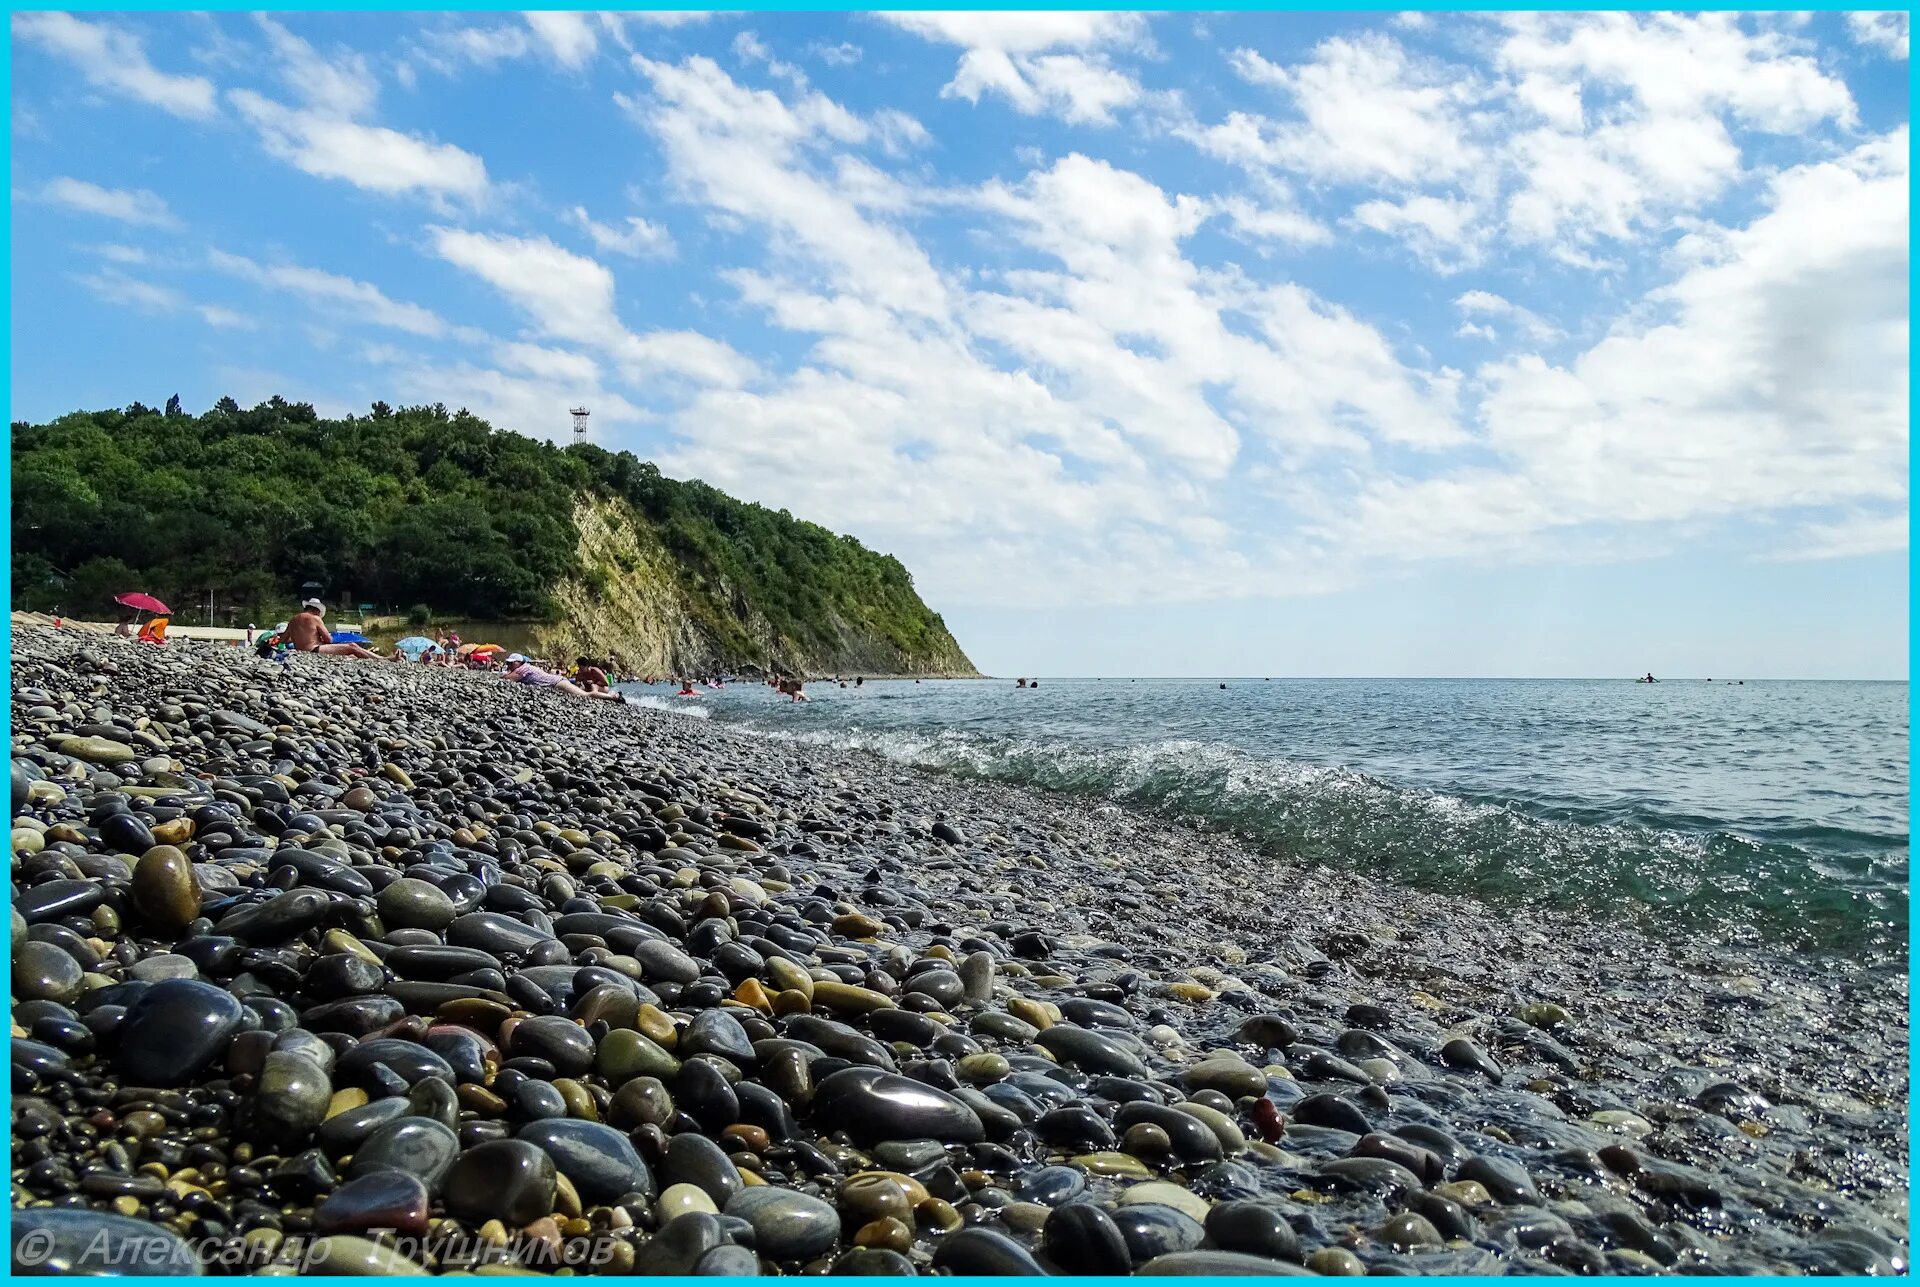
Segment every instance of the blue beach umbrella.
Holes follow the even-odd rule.
[[[435,641],[429,638],[420,636],[411,636],[398,640],[396,646],[409,660],[416,660],[427,651],[436,647]]]

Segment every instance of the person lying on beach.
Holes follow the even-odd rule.
[[[548,687],[569,695],[601,700],[624,701],[623,695],[609,691],[589,691],[559,675],[536,667],[522,654],[514,653],[506,658],[506,676],[514,681],[537,687]]]
[[[284,633],[296,652],[377,660],[379,655],[357,643],[335,643],[323,622],[325,607],[318,599],[309,599],[302,602],[301,610],[289,619]]]

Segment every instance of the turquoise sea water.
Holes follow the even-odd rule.
[[[1017,690],[1011,680],[809,684],[812,702],[794,705],[762,686],[743,685],[676,702],[656,687],[657,703],[767,735],[862,748],[906,764],[1119,802],[1202,827],[1230,831],[1265,851],[1343,865],[1431,890],[1466,892],[1518,908],[1541,902],[1630,917],[1658,934],[1814,950],[1896,965],[1906,960],[1908,821],[1908,692],[1906,683],[1502,680],[1253,680],[1043,680],[1038,690]]]

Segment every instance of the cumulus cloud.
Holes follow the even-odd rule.
[[[1890,514],[1906,506],[1908,364],[1907,133],[1904,127],[1836,160],[1791,167],[1771,181],[1766,211],[1743,226],[1702,225],[1683,248],[1688,269],[1648,296],[1647,308],[1620,318],[1605,338],[1562,366],[1532,355],[1498,359],[1479,370],[1481,446],[1499,462],[1423,480],[1391,478],[1369,486],[1330,537],[1396,556],[1485,554],[1542,533],[1587,524],[1670,524],[1735,515],[1804,515],[1837,505],[1870,515],[1840,526],[1815,518],[1803,552],[1838,554],[1892,538]],[[1469,293],[1461,307],[1484,316],[1515,315],[1498,297]]]
[[[1893,12],[1853,12],[1846,15],[1848,26],[1856,41],[1901,60],[1908,59],[1910,14],[1903,11]]]
[[[1115,112],[1138,101],[1143,93],[1136,78],[1111,64],[1115,49],[1139,47],[1148,31],[1144,14],[1098,12],[948,12],[916,11],[879,13],[881,19],[924,38],[960,47],[963,51],[953,78],[941,92],[977,103],[985,96],[999,96],[1025,115],[1051,114],[1079,124],[1111,124]]]

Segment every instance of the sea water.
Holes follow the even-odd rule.
[[[1772,946],[1903,968],[1906,958],[1908,830],[1908,690],[1905,682],[1475,680],[1123,679],[1044,679],[1038,689],[1017,689],[1012,681],[874,681],[857,688],[816,681],[801,704],[750,683],[702,693],[699,714],[764,735],[868,750],[903,764],[1121,803],[1201,828],[1228,832],[1267,853],[1355,869],[1425,889],[1469,895],[1517,910],[1542,904],[1624,918],[1661,936]]]

